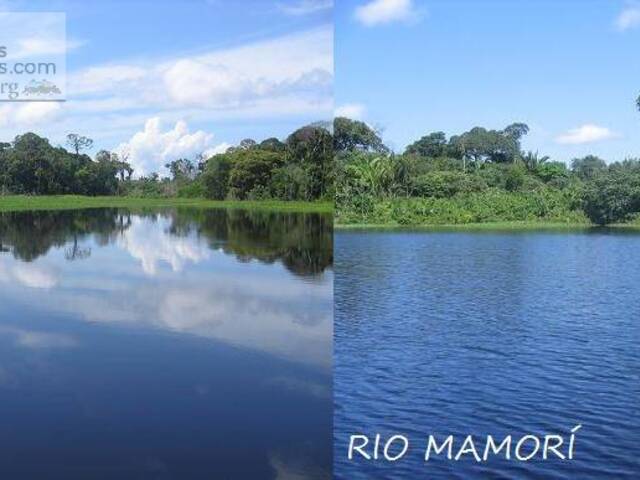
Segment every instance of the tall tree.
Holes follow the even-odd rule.
[[[71,133],[67,135],[67,143],[74,151],[78,156],[82,150],[88,149],[93,146],[93,140],[87,137],[75,133]]]
[[[354,151],[387,152],[388,148],[384,144],[378,132],[361,121],[353,120],[343,117],[337,117],[334,121],[334,149],[337,153],[344,152]]]
[[[308,188],[306,199],[311,200],[323,197],[329,191],[333,176],[333,139],[329,131],[319,126],[308,125],[293,132],[287,139],[287,161],[301,166],[309,177]]]
[[[587,180],[594,178],[599,173],[606,170],[606,162],[598,157],[593,155],[588,155],[584,157],[573,159],[571,165],[572,170],[580,179]]]
[[[406,154],[410,154],[433,158],[442,157],[446,156],[448,152],[446,136],[444,132],[438,131],[439,132],[434,132],[424,136],[407,147],[405,151]]]

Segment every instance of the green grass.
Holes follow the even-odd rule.
[[[51,210],[99,208],[107,207],[128,208],[179,207],[206,208],[244,209],[253,210],[286,211],[297,212],[330,213],[334,210],[332,203],[326,202],[271,201],[215,201],[203,199],[169,198],[99,197],[91,197],[70,195],[62,196],[0,196],[0,211]]]

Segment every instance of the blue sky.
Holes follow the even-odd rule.
[[[513,122],[525,122],[532,128],[523,147],[549,155],[556,160],[568,161],[572,158],[592,153],[611,161],[631,156],[640,157],[640,114],[633,105],[640,92],[640,4],[623,0],[512,0],[494,1],[466,0],[345,0],[336,3],[335,99],[337,112],[356,116],[383,129],[385,140],[397,151],[426,133],[441,130],[450,135],[478,126],[501,128]]]
[[[75,132],[94,138],[96,147],[126,152],[139,174],[160,170],[166,161],[180,156],[193,157],[199,153],[219,151],[249,136],[258,140],[271,136],[283,138],[296,128],[312,121],[330,119],[333,113],[333,0],[161,0],[47,0],[0,0],[0,11],[65,12],[67,36],[66,49],[66,104],[0,104],[0,139],[5,142],[26,131],[33,131],[49,138],[52,144],[64,144],[66,133]],[[43,27],[40,44],[46,45],[48,32]]]

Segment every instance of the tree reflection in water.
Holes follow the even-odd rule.
[[[239,210],[182,208],[178,209],[105,209],[94,209],[11,212],[0,212],[0,253],[11,253],[19,260],[30,262],[46,254],[51,248],[64,248],[66,259],[71,261],[89,258],[92,249],[82,246],[82,241],[92,238],[95,244],[103,246],[115,243],[131,226],[136,216],[151,222],[162,218],[170,222],[166,234],[175,237],[186,237],[195,234],[204,240],[211,249],[220,249],[242,261],[257,260],[264,263],[280,262],[291,272],[299,276],[312,277],[320,274],[333,265],[333,232],[331,215],[310,213],[274,212]]]

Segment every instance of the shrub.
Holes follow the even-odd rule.
[[[437,171],[424,174],[419,176],[414,180],[413,189],[414,194],[419,196],[441,198],[451,197],[463,193],[479,192],[487,188],[487,186],[483,179],[477,176],[453,171]]]
[[[567,184],[569,177],[569,172],[566,165],[561,162],[548,162],[537,165],[533,172],[544,182],[547,183],[553,183],[554,185]]]
[[[640,211],[640,174],[633,174],[614,170],[606,173],[602,173],[586,184],[582,195],[582,205],[585,213],[592,222],[602,225],[619,222],[627,220]]]

